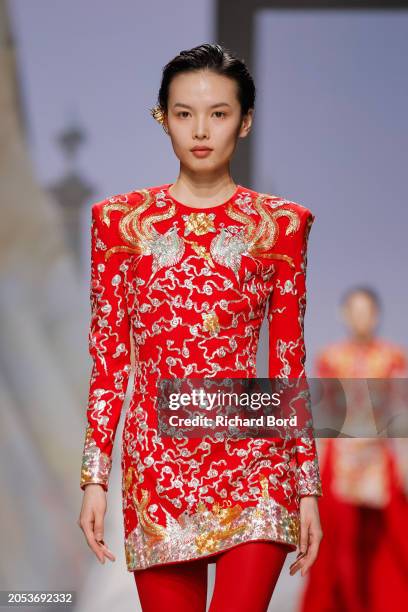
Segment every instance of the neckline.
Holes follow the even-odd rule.
[[[164,186],[165,191],[167,196],[176,204],[180,207],[192,211],[209,211],[224,207],[232,201],[238,194],[242,188],[241,185],[237,184],[236,188],[233,194],[225,201],[221,203],[212,206],[200,207],[191,206],[183,203],[177,200],[169,191],[169,188],[175,183],[169,183]]]
[[[352,338],[349,339],[349,345],[353,347],[353,348],[362,349],[367,349],[376,348],[378,344],[378,339],[375,337],[371,337],[370,339],[362,342]]]

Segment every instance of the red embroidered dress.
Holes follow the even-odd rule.
[[[170,183],[117,195],[92,205],[92,244],[90,354],[93,360],[87,415],[88,420],[81,471],[81,489],[88,483],[101,483],[107,491],[114,439],[133,361],[131,355],[134,349],[134,384],[123,430],[121,460],[126,562],[128,571],[204,557],[253,539],[283,542],[296,551],[299,533],[299,498],[303,495],[322,495],[315,441],[309,438],[232,438],[207,435],[201,438],[166,438],[158,436],[155,413],[156,385],[159,378],[256,377],[256,358],[259,334],[265,310],[269,321],[269,377],[305,377],[305,350],[303,329],[306,300],[307,237],[315,216],[304,206],[273,195],[258,193],[239,184],[233,196],[223,204],[199,209],[178,202],[169,194]]]

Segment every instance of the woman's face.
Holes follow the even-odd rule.
[[[252,120],[252,110],[241,121],[241,110],[237,95],[237,84],[233,79],[219,75],[209,70],[201,70],[187,73],[181,73],[172,79],[169,89],[168,110],[165,120],[174,151],[183,166],[193,172],[204,174],[210,174],[227,166],[234,152],[239,137],[244,137],[248,134]],[[211,150],[205,155],[194,154],[192,149],[197,146],[209,147]]]
[[[370,336],[374,333],[379,321],[379,314],[376,305],[368,295],[362,292],[357,292],[349,296],[349,297],[342,309],[343,315],[343,319],[350,332],[354,335],[363,336]]]

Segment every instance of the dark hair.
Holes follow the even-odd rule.
[[[180,73],[208,69],[216,73],[230,78],[235,80],[237,84],[238,96],[241,108],[241,115],[245,115],[249,109],[254,108],[255,102],[256,91],[253,79],[248,70],[244,61],[239,59],[235,56],[227,49],[217,44],[211,44],[207,43],[195,47],[191,49],[182,51],[163,67],[162,78],[158,96],[158,104],[163,111],[167,112],[169,86],[173,77]]]
[[[345,291],[341,299],[341,305],[343,305],[347,302],[349,298],[358,293],[362,293],[366,295],[374,304],[377,307],[378,311],[382,311],[382,305],[380,297],[377,291],[371,287],[364,285],[357,285]]]

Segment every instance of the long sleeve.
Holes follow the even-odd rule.
[[[89,353],[92,359],[92,370],[90,379],[87,412],[87,425],[82,459],[80,485],[83,490],[88,483],[100,483],[107,492],[112,462],[111,458],[114,440],[127,387],[131,367],[130,348],[130,328],[126,296],[126,265],[123,254],[118,249],[110,252],[110,244],[117,231],[117,222],[101,218],[105,200],[92,205],[91,230],[91,277],[90,290],[91,316],[89,334]]]
[[[305,367],[306,353],[304,338],[304,319],[306,308],[306,286],[307,246],[310,229],[315,217],[307,208],[294,203],[289,203],[288,214],[284,213],[278,218],[279,234],[275,247],[281,257],[277,266],[277,279],[268,303],[269,343],[269,379],[274,377],[293,379],[302,378],[306,379]],[[301,438],[296,438],[296,470],[299,496],[312,495],[322,496],[321,480],[315,440],[312,434]],[[302,381],[302,397],[307,396],[306,402],[310,401],[309,389],[306,381]],[[310,404],[306,404],[306,410],[310,410]]]

